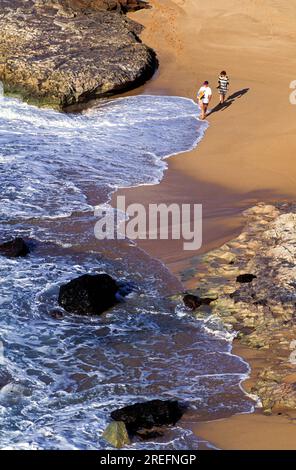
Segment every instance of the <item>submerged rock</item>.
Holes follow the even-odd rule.
[[[118,301],[116,295],[118,291],[118,286],[115,280],[110,276],[106,274],[99,274],[93,275],[85,274],[60,287],[58,302],[67,312],[83,315],[99,315],[115,305]]]
[[[114,421],[109,424],[103,434],[102,437],[115,448],[121,448],[125,446],[130,444],[130,440],[128,434],[125,424],[121,421]]]
[[[28,388],[21,384],[16,382],[10,382],[6,384],[0,389],[0,403],[3,404],[8,405],[12,405],[20,402],[27,397],[30,396],[30,391]]]
[[[133,404],[114,411],[111,414],[111,418],[117,421],[123,421],[125,424],[127,429],[130,434],[135,434],[140,430],[153,428],[155,426],[164,426],[173,425],[183,416],[184,408],[179,403],[178,401],[162,400],[153,400],[146,402]]]
[[[51,311],[50,310],[50,315],[53,319],[60,320],[64,318],[64,312],[61,310],[55,309]]]
[[[163,437],[164,433],[164,430],[160,428],[156,427],[154,427],[150,429],[141,429],[137,431],[137,436],[141,438],[143,440],[155,439],[158,438]]]
[[[122,92],[139,85],[151,77],[157,66],[156,54],[141,42],[138,36],[141,26],[125,17],[122,13],[116,11],[112,12],[106,10],[115,7],[120,3],[127,6],[129,2],[93,1],[80,1],[2,0],[0,22],[0,78],[4,83],[6,91],[19,93],[25,97],[34,99],[56,107],[64,107],[99,97]]]
[[[21,238],[16,238],[14,239],[0,244],[0,255],[6,256],[9,257],[23,257],[27,255],[30,251],[28,246],[25,241]]]

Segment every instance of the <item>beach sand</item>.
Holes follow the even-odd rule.
[[[142,36],[143,41],[156,50],[160,61],[160,67],[155,78],[139,91],[151,94],[179,95],[194,98],[199,87],[206,78],[215,92],[211,106],[214,110],[219,100],[216,88],[218,73],[225,68],[231,79],[230,94],[233,98],[227,107],[211,114],[208,118],[210,125],[205,137],[195,150],[169,158],[167,171],[160,185],[142,187],[121,191],[127,198],[127,202],[158,203],[163,202],[194,203],[203,204],[203,244],[198,253],[184,251],[181,242],[171,241],[140,241],[139,245],[153,256],[162,259],[177,275],[189,265],[194,255],[207,251],[238,235],[242,226],[241,211],[259,201],[269,202],[296,199],[296,107],[290,103],[290,83],[296,79],[296,58],[295,53],[296,31],[296,0],[225,0],[221,3],[217,0],[149,0],[154,9],[138,11],[130,16],[145,26]],[[277,449],[296,448],[295,427],[286,416],[272,417],[264,416],[259,413],[235,416],[225,420],[196,425],[195,430],[198,436],[208,439],[222,448],[243,449],[267,448]],[[247,358],[256,370],[256,354],[237,349],[236,353]]]

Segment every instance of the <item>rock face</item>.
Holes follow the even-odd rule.
[[[197,266],[196,282],[198,295],[215,295],[216,299],[211,304],[211,314],[218,315],[228,329],[238,331],[238,340],[245,346],[266,351],[265,360],[266,366],[259,371],[256,379],[252,379],[248,391],[258,395],[266,411],[275,411],[281,409],[296,409],[296,255],[296,204],[279,204],[275,206],[260,204],[244,212],[246,224],[240,236],[217,249],[201,257]]]
[[[25,242],[22,238],[16,238],[12,240],[1,244],[0,245],[0,255],[6,256],[9,257],[23,257],[27,255],[30,251],[29,248]]]
[[[182,416],[184,411],[178,402],[178,401],[153,400],[148,402],[138,403],[116,410],[111,413],[111,418],[117,421],[123,421],[129,433],[132,435],[143,429],[150,429],[156,426],[163,426],[174,425]]]
[[[67,312],[83,315],[99,315],[113,306],[118,302],[116,296],[118,290],[118,286],[115,280],[107,274],[90,275],[86,274],[79,277],[60,287],[58,302]]]
[[[134,2],[59,0],[46,1],[40,0],[1,0],[0,33],[0,78],[4,83],[5,91],[18,92],[26,98],[33,98],[50,105],[61,108],[78,103],[86,102],[91,99],[101,97],[126,91],[141,84],[151,77],[157,66],[157,60],[154,52],[142,43],[138,37],[141,27],[117,11],[106,11],[120,5],[136,4]]]

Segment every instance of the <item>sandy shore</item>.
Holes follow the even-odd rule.
[[[131,16],[145,26],[142,39],[157,51],[160,61],[160,68],[155,79],[145,86],[144,93],[173,94],[194,98],[198,86],[207,78],[215,89],[218,73],[225,68],[231,77],[230,95],[249,88],[247,93],[233,100],[231,105],[223,111],[213,113],[209,118],[210,125],[205,138],[195,151],[185,155],[181,154],[169,160],[169,169],[160,185],[135,189],[125,192],[129,201],[165,202],[194,202],[203,204],[203,251],[216,247],[239,232],[241,224],[240,212],[260,200],[269,201],[296,198],[295,150],[296,107],[289,103],[289,86],[295,75],[294,39],[296,35],[294,13],[296,2],[269,0],[262,2],[246,0],[239,2],[227,0],[222,5],[216,0],[204,2],[197,0],[152,0],[153,10],[142,10]],[[178,244],[157,242],[141,242],[143,248],[170,264],[188,257]],[[213,107],[217,104],[219,94],[215,93]]]
[[[242,226],[241,212],[261,200],[268,202],[296,199],[296,138],[296,107],[289,102],[291,80],[296,79],[294,45],[296,37],[295,0],[241,0],[226,0],[222,3],[215,0],[150,0],[153,10],[141,10],[131,17],[146,26],[141,38],[158,52],[160,67],[156,77],[141,90],[147,93],[178,95],[194,98],[197,90],[203,80],[208,79],[215,92],[212,109],[218,104],[218,95],[215,89],[218,73],[225,68],[232,79],[230,93],[233,97],[226,108],[212,113],[208,118],[210,125],[205,137],[194,151],[174,157],[169,160],[169,167],[161,184],[122,191],[129,202],[203,203],[203,245],[198,254],[219,246],[239,233]],[[226,449],[280,449],[295,448],[295,425],[291,426],[291,416],[266,417],[259,412],[252,415],[235,416],[225,420],[199,424],[195,428],[196,434]],[[161,259],[177,274],[187,266],[194,253],[183,251],[181,242],[141,241],[139,245],[152,255]],[[248,359],[255,373],[261,358],[255,352],[236,347],[236,353]]]

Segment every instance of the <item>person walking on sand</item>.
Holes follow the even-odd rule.
[[[206,81],[202,84],[204,85],[199,89],[197,97],[201,110],[201,112],[200,119],[204,120],[207,112],[208,106],[212,98],[212,91],[210,87],[209,88],[209,83],[210,82]]]
[[[225,101],[226,96],[228,91],[229,83],[229,78],[227,75],[226,71],[222,71],[219,76],[218,81],[218,87],[220,98],[220,104],[223,104]]]

